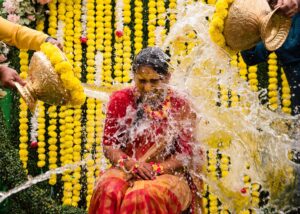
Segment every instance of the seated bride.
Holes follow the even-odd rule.
[[[111,162],[113,166],[100,176],[92,197],[89,210],[89,214],[127,213],[144,214],[148,213],[163,214],[171,213],[176,214],[188,210],[192,202],[192,190],[186,170],[190,163],[192,156],[192,150],[194,141],[193,137],[196,115],[191,109],[188,101],[167,85],[171,75],[168,68],[168,56],[158,48],[145,48],[135,58],[132,69],[134,76],[135,86],[118,91],[112,95],[108,105],[105,124],[103,142],[105,155]]]

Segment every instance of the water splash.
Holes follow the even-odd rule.
[[[266,106],[261,105],[256,92],[251,91],[247,83],[239,77],[237,68],[231,67],[229,56],[209,39],[209,19],[214,11],[214,7],[199,2],[186,7],[183,14],[170,31],[162,47],[171,53],[171,63],[173,70],[171,84],[178,89],[186,91],[199,117],[199,121],[196,132],[199,145],[204,146],[206,150],[219,150],[230,157],[231,166],[228,176],[215,181],[203,170],[201,177],[211,186],[211,190],[232,210],[237,211],[250,208],[252,203],[240,204],[247,197],[251,197],[250,193],[242,195],[240,190],[245,187],[242,176],[247,175],[252,179],[250,183],[258,183],[270,193],[271,204],[281,208],[289,205],[289,201],[293,193],[295,178],[295,166],[287,157],[288,152],[292,149],[300,146],[295,130],[297,118],[268,110]],[[240,98],[237,106],[228,107],[216,105],[219,100],[220,86],[238,94]],[[177,46],[178,42],[196,42],[195,47],[187,54],[178,53]],[[196,33],[196,38],[192,39],[187,36],[190,31]],[[221,143],[227,139],[227,146]]]

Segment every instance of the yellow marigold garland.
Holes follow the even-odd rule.
[[[228,13],[228,9],[234,0],[218,0],[216,3],[216,9],[214,14],[210,23],[209,32],[212,40],[218,45],[222,48],[224,49],[231,55],[235,54],[238,51],[233,50],[226,45],[226,42],[223,34],[224,26],[224,22],[227,17]]]
[[[169,17],[170,23],[170,27],[172,27],[176,21],[176,12],[177,4],[177,0],[170,0],[169,3],[170,14]]]
[[[75,52],[74,59],[74,71],[75,75],[79,78],[81,77],[81,70],[82,48],[80,39],[82,30],[81,19],[81,0],[74,0],[74,19],[73,17],[74,23],[74,54]],[[82,111],[80,106],[74,106],[74,121],[73,126],[74,124],[73,147],[73,162],[78,163],[76,162],[81,161],[81,135],[82,137],[81,130],[81,120]],[[73,174],[72,185],[73,183],[72,206],[77,207],[80,199],[80,194],[81,186],[80,182],[81,174],[81,167],[79,166],[74,170]]]
[[[281,69],[281,73],[282,85],[282,110],[284,113],[291,114],[292,110],[291,109],[291,97],[289,84],[288,82],[284,71],[282,67]]]
[[[142,15],[143,9],[143,1],[138,0],[134,0],[135,7],[134,10],[134,14],[135,18],[134,23],[134,54],[136,55],[140,52],[143,47],[143,13]]]
[[[49,165],[49,169],[51,170],[57,168],[57,144],[56,146],[57,140],[57,111],[57,107],[55,106],[50,106],[48,109],[49,122],[49,126],[47,127],[48,135],[49,137],[47,143],[48,141],[49,148],[48,146]],[[53,0],[48,4],[49,10],[49,17],[48,21],[49,21],[48,33],[51,37],[56,38],[57,28],[57,13],[58,15],[57,8],[57,0]],[[55,185],[57,181],[57,176],[54,174],[50,176],[49,183],[51,185]]]
[[[104,41],[103,68],[103,77],[104,85],[106,86],[110,86],[112,82],[112,59],[111,61],[112,53],[112,22],[111,24],[112,18],[112,9],[111,0],[105,0],[104,3],[104,34]]]
[[[21,160],[23,167],[25,170],[27,174],[28,172],[27,168],[28,154],[28,149],[27,151],[28,145],[28,139],[29,141],[28,134],[28,122],[29,122],[27,117],[28,115],[28,107],[23,99],[24,98],[20,98],[20,105],[19,120],[20,124],[19,128],[20,136],[19,141],[20,139],[19,150],[20,160]],[[20,58],[20,72],[21,70],[20,76],[23,80],[27,78],[28,68],[28,55],[27,50],[20,50],[19,56]]]
[[[161,35],[160,36],[162,40],[162,43],[165,39],[166,35],[166,21],[165,12],[166,14],[165,1],[163,0],[157,0],[157,16],[158,20],[157,21],[157,25],[162,28],[161,32],[160,33]]]
[[[242,79],[247,80],[248,70],[247,71],[247,66],[242,57],[240,53],[239,54],[239,59],[238,57],[239,62],[238,60],[239,73]]]
[[[277,72],[278,68],[277,63],[277,57],[275,53],[274,52],[269,55],[268,65],[269,63],[268,70],[269,81],[268,90],[269,103],[269,107],[271,110],[275,110],[278,109],[278,102],[279,104],[278,95],[278,87]]]
[[[46,158],[45,151],[46,153],[45,146],[46,146],[45,139],[45,132],[46,134],[45,125],[45,121],[46,123],[45,116],[45,109],[44,104],[42,101],[38,101],[38,118],[37,116],[38,128],[37,132],[38,134],[38,150],[37,148],[38,155],[38,159],[37,166],[40,168],[44,167],[46,163]],[[44,27],[44,22],[45,21],[41,20],[37,22],[37,24],[36,29],[39,31],[43,31]]]
[[[150,47],[155,45],[155,38],[156,22],[157,16],[156,1],[154,0],[149,0],[148,5],[148,12],[149,10],[148,19],[148,46],[150,46]]]
[[[258,86],[257,73],[257,69],[258,71],[257,65],[253,65],[255,66],[250,66],[248,69],[248,73],[249,71],[248,75],[249,83],[251,90],[257,92],[258,90]]]
[[[131,35],[131,31],[129,27],[130,26],[125,25],[124,28],[123,45],[123,63],[124,61],[123,68],[123,73],[122,82],[124,83],[128,83],[131,79],[130,75],[131,71],[131,39],[130,41]]]

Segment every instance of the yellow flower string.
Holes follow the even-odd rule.
[[[104,1],[102,0],[96,0],[96,50],[99,51],[103,52],[104,51],[104,47],[103,43],[104,39],[103,40],[104,30]]]
[[[45,131],[46,133],[45,126],[45,121],[46,123],[45,116],[45,110],[44,103],[40,101],[38,103],[38,115],[37,119],[38,125],[38,131],[37,129],[38,135],[38,150],[37,148],[38,155],[38,159],[37,166],[40,168],[44,167],[46,163],[45,146],[46,146],[45,141]]]
[[[148,5],[148,12],[149,10],[148,19],[148,46],[150,47],[155,45],[155,38],[156,22],[157,16],[156,1],[154,0],[149,0]]]
[[[28,122],[29,122],[27,117],[28,115],[28,107],[23,99],[24,98],[20,98],[20,105],[19,120],[20,124],[19,128],[20,136],[19,141],[20,139],[19,150],[19,154],[24,170],[25,168],[26,173],[28,173],[27,167],[28,157],[28,149],[27,151],[28,145],[28,139],[29,141],[28,134]],[[29,56],[28,55],[27,50],[20,50],[19,56],[20,60],[20,72],[21,70],[20,76],[23,80],[27,78],[28,70],[28,60]]]
[[[135,7],[134,10],[134,18],[135,16],[134,25],[134,54],[136,55],[140,52],[143,47],[143,13],[142,15],[143,9],[143,1],[138,0],[134,0]]]
[[[229,91],[227,87],[223,85],[219,85],[220,91],[220,102],[221,106],[229,107]]]
[[[247,77],[248,73],[247,66],[242,57],[240,53],[239,52],[238,65],[239,69],[239,73],[242,79],[246,80],[246,82],[248,78]]]
[[[278,102],[279,104],[278,95],[278,87],[277,72],[278,68],[277,63],[277,57],[275,53],[274,52],[269,55],[268,65],[269,63],[268,70],[269,70],[268,73],[269,78],[268,83],[269,81],[268,90],[269,103],[269,107],[271,110],[275,110],[278,109]]]
[[[228,9],[234,0],[218,0],[216,3],[216,9],[209,26],[209,32],[212,40],[218,45],[227,51],[230,55],[234,55],[237,51],[233,50],[226,45],[226,42],[223,33],[224,27],[224,23],[227,17],[228,13]],[[214,3],[212,0],[210,3]]]
[[[48,4],[49,12],[49,17],[48,21],[49,21],[48,33],[51,37],[56,38],[57,28],[57,8],[56,3],[57,5],[57,0],[53,0]]]
[[[71,66],[74,64],[73,46],[74,36],[74,26],[73,22],[74,12],[73,13],[74,8],[73,6],[74,2],[71,0],[66,0],[66,7],[64,37],[64,51],[66,55]],[[65,113],[65,133],[64,140],[65,138],[64,147],[64,157],[62,165],[73,164],[73,156],[74,134],[74,109],[70,107],[66,106],[64,113]],[[64,182],[63,187],[64,185],[63,194],[63,205],[72,205],[73,191],[73,178],[71,170],[66,170],[63,174],[62,178]],[[74,78],[75,80],[75,75]]]
[[[50,106],[48,109],[49,122],[49,126],[47,128],[48,134],[49,136],[48,141],[49,147],[48,146],[49,153],[48,151],[49,161],[49,169],[54,169],[58,167],[57,164],[57,144],[56,146],[57,140],[57,112],[57,107],[55,106]],[[57,28],[57,0],[53,0],[48,4],[49,10],[49,17],[48,21],[49,21],[48,33],[51,37],[56,38]],[[49,183],[51,185],[55,185],[57,182],[57,176],[54,174],[50,176]]]
[[[170,23],[170,27],[171,27],[175,24],[176,20],[176,14],[177,0],[170,0],[169,3],[170,14],[169,17]]]
[[[249,74],[248,72],[248,74],[249,84],[252,91],[257,92],[258,90],[258,86],[257,73],[257,69],[258,71],[257,65],[253,65],[255,66],[250,66],[248,69]]]
[[[95,171],[94,161],[92,158],[92,150],[95,143],[95,99],[91,98],[87,98],[87,103],[86,120],[87,118],[86,127],[86,139],[84,159],[91,158],[87,160],[87,171],[86,175],[87,179],[87,194],[86,199],[87,209],[89,208],[90,202],[94,187],[95,177],[94,175]],[[96,38],[94,35],[96,25],[94,16],[95,10],[94,0],[87,0],[86,9],[87,7],[87,35],[88,39],[87,44],[88,51],[87,52],[87,83],[93,84],[95,81],[94,73],[95,75],[95,48],[96,44],[95,40]],[[111,20],[112,19],[105,20],[105,24],[109,22],[110,24]],[[109,7],[112,5],[105,5],[105,7]]]
[[[112,59],[111,61],[112,53],[112,22],[111,24],[112,18],[112,1],[110,0],[105,0],[104,3],[104,34],[104,45],[103,64],[103,77],[104,85],[106,86],[110,86],[112,82]]]
[[[166,21],[165,12],[166,14],[165,1],[163,0],[157,0],[157,16],[158,20],[157,21],[157,25],[162,28],[161,32],[159,33],[162,35],[160,35],[162,42],[165,40],[166,34]]]
[[[74,23],[74,54],[75,52],[74,59],[74,71],[75,75],[79,78],[81,77],[81,70],[82,48],[80,38],[82,29],[81,22],[81,0],[74,0],[74,19],[73,17]],[[76,163],[81,160],[81,136],[82,138],[81,129],[81,119],[82,111],[80,106],[74,106],[74,122],[73,149],[73,161]],[[74,169],[72,182],[73,186],[72,205],[73,206],[77,207],[80,200],[80,194],[81,186],[80,182],[81,174],[81,168],[80,166]]]
[[[96,177],[99,176],[101,168],[101,166],[103,163],[101,162],[102,158],[104,158],[101,141],[102,142],[103,124],[103,119],[105,116],[102,109],[103,108],[103,104],[100,100],[96,100],[96,125],[95,123],[96,131],[96,137],[95,141],[96,145],[95,162],[95,175]]]
[[[282,67],[281,69],[281,73],[282,85],[282,110],[284,113],[291,114],[292,110],[291,109],[291,97],[289,84],[288,82],[284,71]]]
[[[48,151],[49,159],[49,169],[53,169],[57,168],[57,144],[56,146],[57,140],[57,132],[56,134],[57,126],[57,112],[56,114],[57,109],[56,106],[50,106],[48,109],[49,121],[49,125],[47,128],[49,137],[48,140],[49,148],[48,146],[49,153]],[[55,185],[57,181],[57,178],[55,174],[50,176],[49,183],[51,185]]]
[[[116,34],[115,39],[114,48],[115,46],[115,58],[114,71],[115,79],[114,77],[115,82],[120,83],[122,83],[122,79],[123,71],[122,73],[123,67],[123,34],[122,36],[118,36],[118,34]],[[116,20],[116,22],[120,22],[120,20]],[[120,18],[122,17],[117,17],[116,15],[116,18]],[[116,0],[119,1],[124,1],[122,0]],[[121,33],[120,31],[119,33]]]
[[[131,80],[130,76],[131,70],[131,31],[128,25],[125,25],[124,28],[123,45],[123,63],[124,61],[123,68],[123,74],[122,81],[123,83],[127,83]],[[128,24],[130,23],[126,23],[124,24]]]
[[[45,121],[46,123],[45,116],[45,109],[44,104],[42,101],[38,101],[38,115],[37,119],[38,125],[38,131],[37,129],[38,135],[38,150],[37,148],[38,155],[38,159],[37,166],[40,168],[44,167],[46,163],[45,146],[46,146],[45,139],[45,131],[46,133],[45,126]],[[37,22],[37,24],[36,29],[39,31],[43,31],[44,29],[44,20],[41,20]]]

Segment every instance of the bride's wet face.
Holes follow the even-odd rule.
[[[158,73],[152,68],[147,66],[142,66],[137,69],[137,70],[134,75],[134,79],[136,87],[141,97],[144,101],[149,101],[151,102],[157,100],[163,95],[164,89],[166,89],[166,84],[168,83],[169,77]]]

